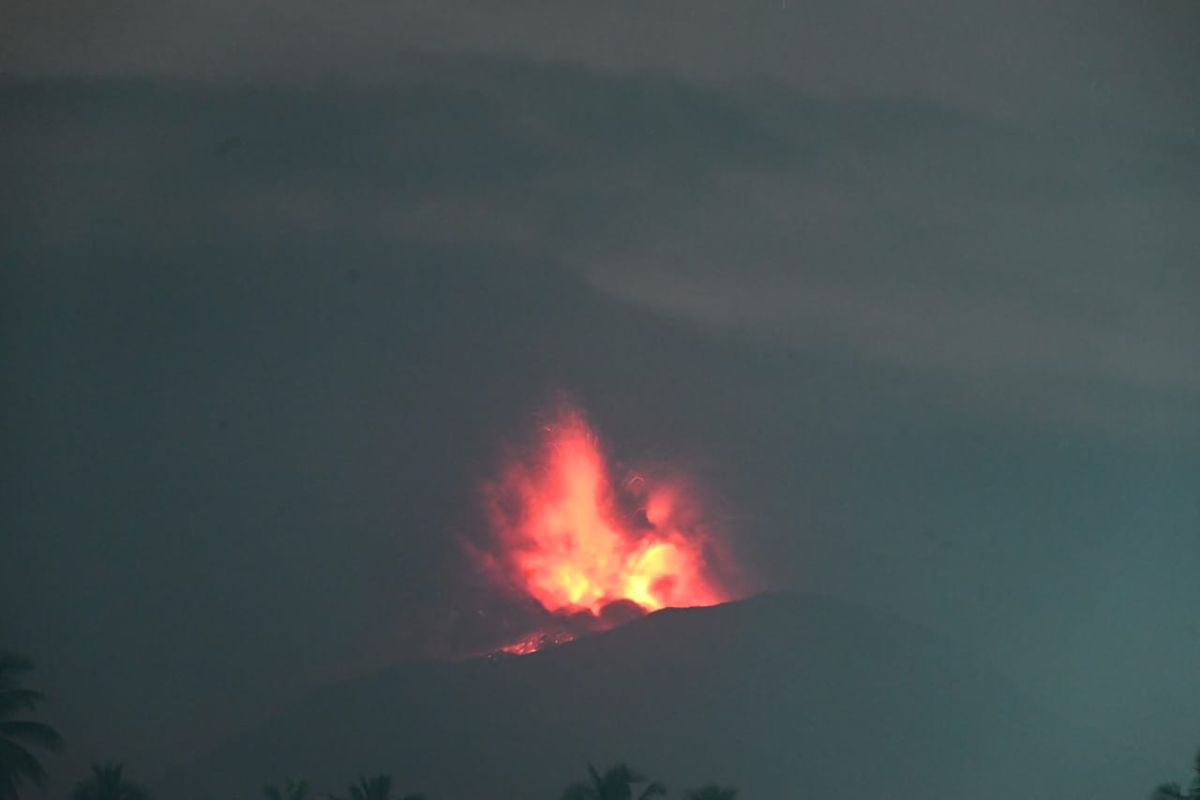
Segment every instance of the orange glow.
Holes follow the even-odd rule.
[[[707,606],[731,599],[710,571],[714,543],[683,483],[656,482],[636,473],[615,485],[599,442],[580,413],[569,409],[544,430],[544,439],[532,457],[512,462],[497,480],[485,484],[488,513],[499,551],[485,558],[488,567],[507,587],[535,598],[546,610],[559,616],[587,612],[599,619],[606,606],[617,601],[631,601],[647,612],[671,606]],[[522,653],[538,649],[537,634],[504,650]]]

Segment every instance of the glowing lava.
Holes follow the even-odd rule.
[[[529,458],[511,463],[498,479],[485,485],[488,514],[499,549],[483,559],[489,571],[509,588],[534,598],[547,611],[561,617],[586,615],[599,623],[590,627],[610,627],[631,608],[637,613],[673,606],[700,606],[721,603],[730,598],[713,573],[715,545],[685,484],[680,481],[655,482],[642,474],[632,474],[615,484],[597,438],[578,411],[566,410],[546,429],[540,446]],[[504,649],[508,652],[532,652],[543,640],[560,641],[571,636],[539,632]]]

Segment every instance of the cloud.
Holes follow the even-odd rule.
[[[19,75],[134,76],[244,84],[304,85],[332,79],[364,86],[385,86],[406,81],[403,52],[487,55],[576,64],[615,73],[661,72],[706,85],[768,80],[827,96],[917,96],[993,116],[1009,118],[1092,110],[1119,118],[1130,114],[1195,123],[1195,91],[1188,80],[1197,67],[1194,43],[1200,18],[1190,0],[1162,0],[1150,7],[1090,0],[1064,0],[1049,8],[1037,0],[1015,0],[1005,3],[922,0],[901,6],[881,0],[838,3],[821,2],[694,0],[647,4],[626,1],[552,7],[528,0],[498,4],[481,0],[405,0],[332,4],[315,0],[215,0],[202,4],[170,0],[136,0],[115,8],[72,0],[12,0],[0,12],[0,31],[7,32],[0,53],[0,72]]]
[[[929,377],[931,389],[992,413],[1124,435],[1196,435],[1190,409],[1200,396],[1200,312],[1190,298],[1200,295],[1200,279],[1190,266],[1200,254],[1200,236],[1189,222],[1200,214],[1200,149],[1193,141],[1134,130],[1063,126],[1030,131],[923,104],[867,101],[826,103],[794,95],[775,111],[774,135],[795,145],[791,159],[765,169],[720,169],[701,194],[674,198],[653,228],[618,252],[584,260],[592,285],[619,298],[717,331]]]
[[[516,251],[585,275],[594,288],[615,298],[722,333],[735,330],[755,341],[832,356],[864,368],[927,376],[930,390],[991,414],[1139,435],[1192,433],[1188,412],[1200,387],[1193,365],[1200,329],[1192,297],[1200,295],[1194,265],[1200,238],[1190,221],[1200,215],[1200,148],[1192,138],[1133,124],[1094,127],[1081,120],[1034,127],[1003,122],[917,99],[826,98],[779,86],[710,89],[663,74],[618,75],[571,65],[492,57],[437,57],[411,53],[399,58],[407,79],[391,87],[253,88],[133,79],[8,81],[0,90],[15,113],[1,130],[6,170],[16,191],[0,202],[10,245],[32,254],[95,247],[98,240],[172,249],[185,242],[261,244],[284,239],[325,243],[349,254],[415,242]]]
[[[613,77],[570,65],[544,65],[519,59],[441,58],[408,54],[407,80],[388,88],[253,89],[137,79],[74,80],[70,79],[11,80],[0,86],[6,104],[17,111],[0,131],[15,192],[7,195],[6,219],[17,236],[46,243],[89,231],[102,220],[110,229],[135,221],[137,236],[169,237],[203,225],[226,225],[228,233],[302,233],[376,239],[496,240],[603,236],[607,218],[636,195],[693,187],[714,165],[761,162],[779,151],[747,114],[719,93],[660,76]]]

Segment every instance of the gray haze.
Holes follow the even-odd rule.
[[[619,457],[682,463],[709,488],[750,588],[819,591],[912,619],[970,647],[1058,715],[1157,762],[1147,786],[1181,772],[1200,732],[1200,212],[1200,12],[1193,2],[732,2],[561,4],[450,2],[133,2],[121,5],[16,0],[0,8],[0,341],[4,385],[0,643],[31,654],[71,751],[54,771],[61,789],[92,759],[122,758],[146,776],[187,760],[314,687],[402,660],[480,645],[504,603],[471,578],[461,546],[483,535],[477,490],[508,444],[527,435],[558,390],[577,397]]]

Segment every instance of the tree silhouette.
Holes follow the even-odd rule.
[[[72,794],[73,800],[149,800],[149,795],[143,787],[124,778],[124,767],[122,763],[111,762],[104,764],[93,764],[91,777],[79,783]]]
[[[310,788],[307,780],[287,778],[282,785],[268,784],[263,787],[263,792],[267,800],[308,800],[310,793]]]
[[[1179,783],[1165,783],[1158,786],[1151,795],[1151,800],[1200,800],[1200,750],[1195,757],[1193,768],[1195,774],[1189,791],[1185,791]]]
[[[623,762],[610,767],[602,776],[591,764],[588,765],[589,781],[579,782],[567,787],[562,796],[562,800],[633,800],[635,785],[647,783],[646,787],[637,796],[637,800],[650,800],[650,798],[666,796],[667,788],[659,782],[646,782],[649,780]]]
[[[350,786],[348,792],[349,800],[395,800],[392,795],[392,780],[390,776],[385,774],[380,774],[370,778],[360,777],[357,784]],[[398,800],[424,800],[423,796],[419,794],[407,794]],[[329,800],[339,800],[330,794]]]
[[[0,651],[0,800],[15,800],[22,785],[27,780],[40,787],[44,785],[46,774],[41,762],[28,748],[33,747],[55,752],[62,750],[62,740],[58,733],[46,724],[14,717],[22,711],[32,711],[46,699],[40,692],[20,687],[23,678],[33,667],[32,662],[17,654]]]
[[[685,800],[736,800],[738,793],[736,789],[730,786],[722,786],[715,784],[709,784],[690,791],[685,796]]]

